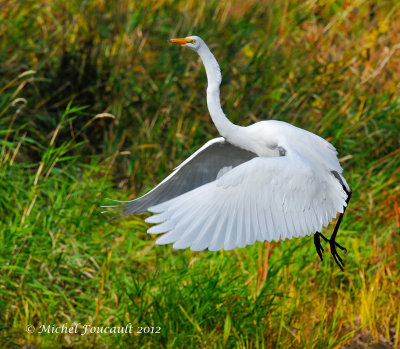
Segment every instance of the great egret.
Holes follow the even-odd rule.
[[[319,256],[323,261],[320,237],[330,243],[330,250],[337,265],[343,270],[344,264],[335,247],[347,251],[335,239],[352,192],[342,173],[335,148],[319,136],[281,121],[262,121],[243,128],[228,121],[220,105],[220,93],[221,73],[217,61],[203,40],[197,36],[168,40],[197,52],[202,59],[208,79],[207,102],[210,115],[221,136],[209,141],[175,169],[171,174],[152,190],[143,196],[116,206],[102,206],[118,208],[112,211],[121,211],[118,216],[149,211],[158,214],[148,217],[145,222],[158,224],[148,229],[148,233],[155,234],[166,233],[155,243],[160,244],[174,243],[173,247],[177,249],[190,248],[195,251],[207,249],[214,251],[222,249],[228,250],[252,244],[256,241],[275,241],[314,234],[314,243]],[[339,211],[340,215],[330,240],[320,233],[322,227],[328,225]]]

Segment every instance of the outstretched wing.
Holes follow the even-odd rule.
[[[152,223],[161,223],[150,228],[147,233],[167,233],[157,240],[157,244],[174,243],[173,247],[178,249],[190,247],[194,251],[202,250],[207,248],[214,251],[223,248],[227,250],[252,244],[256,241],[276,240],[309,235],[328,225],[329,221],[336,217],[337,212],[342,212],[347,195],[339,182],[332,173],[313,166],[291,150],[285,157],[257,157],[238,166],[214,181],[197,188],[171,200],[149,208],[149,210],[160,214],[149,217],[146,221]]]
[[[141,197],[117,206],[102,206],[105,207],[113,207],[118,209],[111,212],[122,211],[117,215],[124,216],[134,213],[140,213],[146,211],[151,206],[167,201],[201,186],[215,180],[224,173],[241,164],[257,156],[255,153],[239,148],[229,143],[222,137],[211,140],[193,154],[175,169],[173,173],[166,178],[152,190]]]

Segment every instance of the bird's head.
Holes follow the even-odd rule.
[[[169,41],[170,43],[174,43],[191,49],[196,52],[199,50],[204,43],[202,39],[200,37],[196,36],[189,36],[185,38],[181,38],[171,39]]]

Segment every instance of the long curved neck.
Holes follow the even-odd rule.
[[[226,116],[221,108],[220,99],[220,86],[222,77],[219,65],[215,58],[207,46],[204,45],[199,49],[198,53],[201,58],[205,68],[208,80],[207,97],[207,103],[210,115],[220,135],[229,140],[234,135],[235,131],[241,127],[233,124]]]

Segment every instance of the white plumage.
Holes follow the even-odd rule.
[[[318,254],[322,257],[319,235],[331,243],[331,252],[341,269],[343,262],[336,252],[335,247],[343,248],[335,242],[335,237],[352,192],[343,176],[335,148],[319,136],[284,122],[276,121],[264,121],[245,127],[234,125],[227,119],[220,106],[219,90],[221,75],[218,63],[201,38],[191,36],[183,39],[173,39],[169,41],[192,49],[201,56],[208,77],[207,102],[211,117],[222,137],[211,140],[175,169],[173,173],[146,195],[118,206],[121,215],[150,211],[158,214],[148,217],[145,222],[157,224],[148,229],[148,233],[157,234],[166,233],[157,240],[157,244],[172,244],[177,249],[190,248],[195,251],[207,249],[214,251],[221,249],[227,250],[252,244],[256,241],[275,241],[315,234],[315,242]],[[331,239],[327,239],[319,233],[339,212],[341,216]]]

